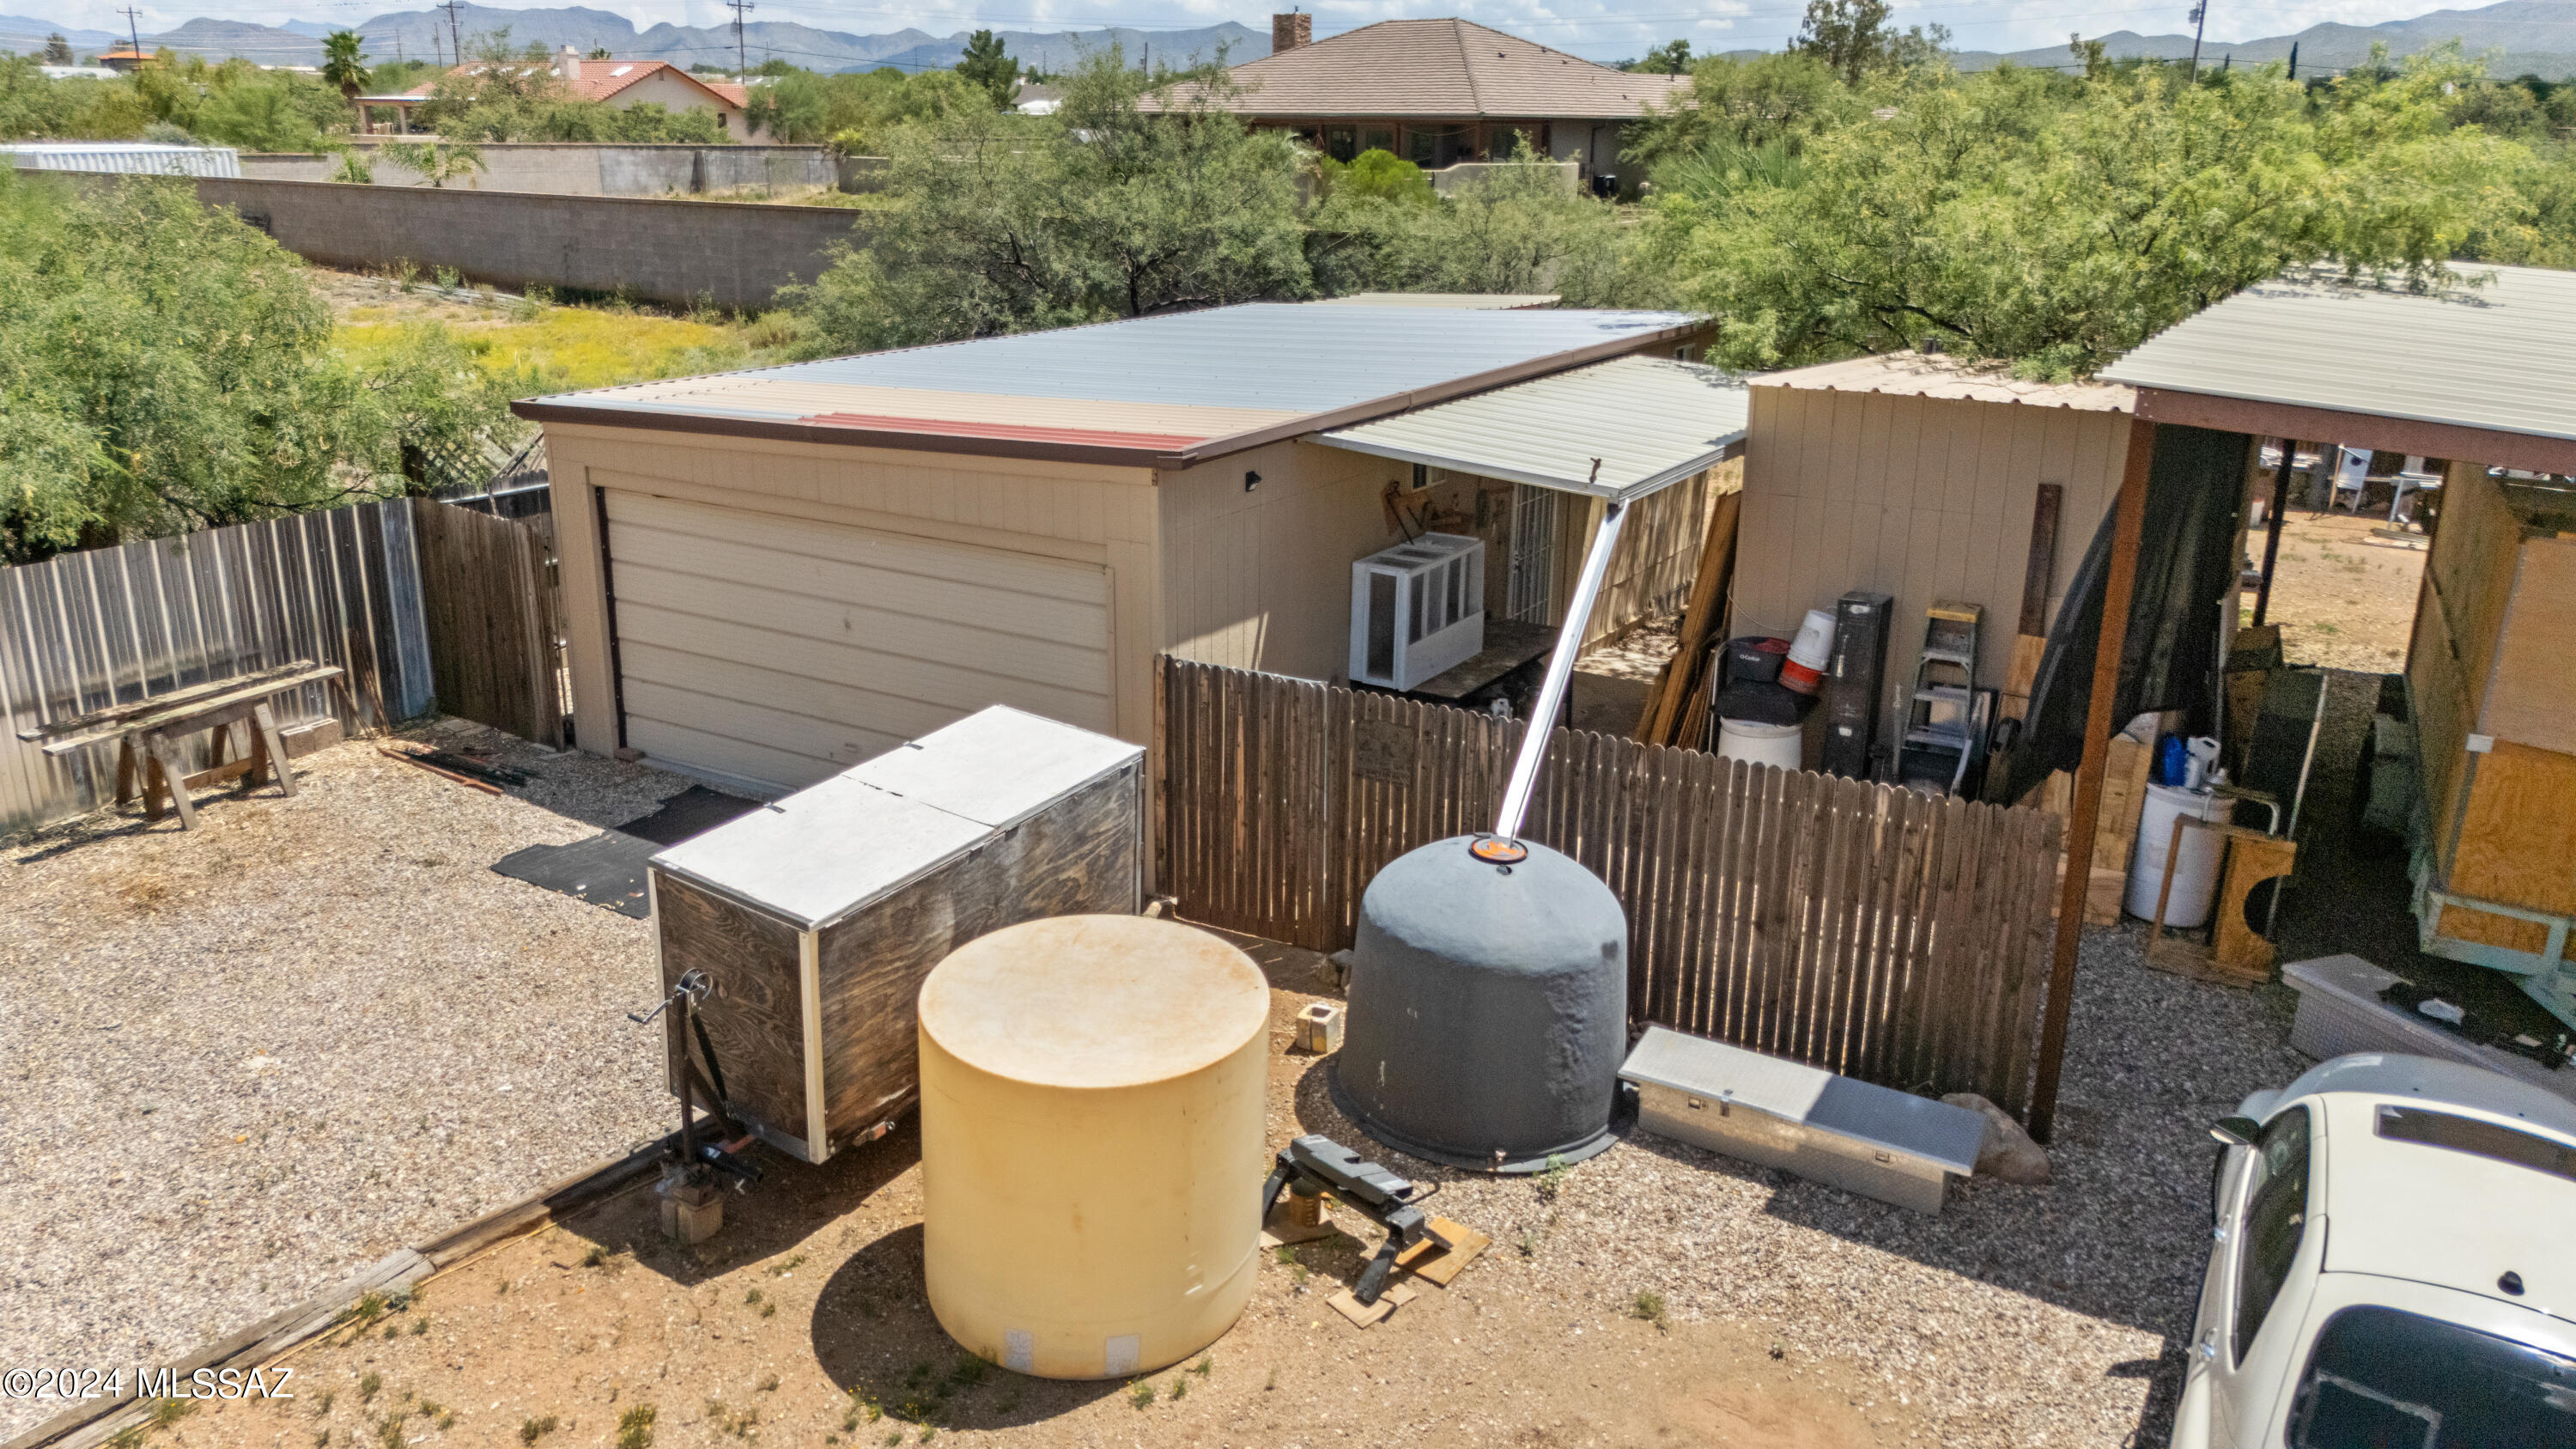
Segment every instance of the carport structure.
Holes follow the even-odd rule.
[[[2191,428],[2241,435],[2249,448],[2261,436],[2316,439],[2451,460],[2448,493],[2487,492],[2490,467],[2537,475],[2576,475],[2576,362],[2566,344],[2576,333],[2576,274],[2525,268],[2465,268],[2459,282],[2427,292],[2347,278],[2338,268],[2316,266],[2257,285],[2168,329],[2102,371],[2100,379],[2137,388],[2136,409],[2117,504],[2072,809],[2032,1127],[2044,1138],[2053,1115],[2094,838],[2141,550],[2147,531],[2148,484],[2162,434]],[[2509,692],[2526,697],[2537,680],[2505,681],[2482,640],[2462,628],[2485,610],[2496,585],[2467,559],[2446,590],[2443,555],[2467,548],[2437,545],[2420,600],[2407,674],[2422,730],[2422,820],[2434,833],[2434,849],[2417,853],[2419,913],[2429,892],[2437,916],[2456,860],[2443,858],[2441,833],[2464,801],[2466,779],[2497,740],[2483,731],[2486,712]],[[2564,924],[2543,928],[2536,911],[2508,908],[2507,922],[2546,929],[2553,959],[2527,967],[2564,979]],[[2534,514],[2522,507],[2497,525],[2529,536]],[[2545,750],[2576,751],[2572,738],[2530,741]],[[2560,694],[2557,717],[2576,717],[2576,695]],[[2444,539],[2465,533],[2456,503]],[[2573,868],[2564,856],[2544,864],[2564,877]],[[2563,820],[2576,804],[2573,798],[2548,805]],[[2549,689],[2568,681],[2563,656]]]

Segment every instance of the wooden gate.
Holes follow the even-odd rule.
[[[523,523],[448,504],[422,503],[416,509],[422,595],[438,708],[550,746],[565,742],[565,715],[559,599],[550,530],[531,529]]]
[[[1994,806],[1557,729],[1523,833],[1578,860],[1608,883],[1629,914],[1631,1017],[1789,1057],[1902,1090],[1974,1091],[2026,1117],[2051,947],[2059,820],[2042,811]],[[1157,880],[1187,918],[1328,952],[1351,944],[1361,894],[1382,865],[1422,843],[1487,829],[1522,728],[1472,712],[1166,658],[1158,662]]]

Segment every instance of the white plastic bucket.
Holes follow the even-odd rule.
[[[1720,717],[1719,753],[1721,757],[1796,770],[1803,765],[1803,727],[1795,724],[1778,725]]]
[[[2129,914],[2153,921],[2176,819],[2186,817],[2209,821],[2225,821],[2226,814],[2215,794],[2150,783],[2142,814],[2124,903]],[[2193,929],[2207,924],[2224,852],[2224,838],[2209,831],[2185,829],[2163,922],[2168,928]]]
[[[1804,693],[1814,693],[1818,687],[1822,671],[1828,666],[1835,627],[1834,615],[1824,610],[1809,610],[1793,642],[1779,680],[1783,686]]]

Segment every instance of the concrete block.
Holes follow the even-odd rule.
[[[335,718],[325,718],[282,729],[279,734],[289,759],[297,759],[340,744],[345,738],[343,725]]]
[[[1340,1003],[1318,1002],[1305,1007],[1295,1019],[1295,1046],[1300,1050],[1320,1055],[1338,1051],[1343,1043],[1347,1009]]]

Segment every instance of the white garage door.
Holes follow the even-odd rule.
[[[609,554],[628,743],[658,761],[754,785],[801,788],[990,704],[1001,703],[1106,733],[1112,729],[1108,572],[1101,566],[615,491],[606,494]]]

